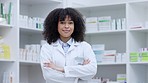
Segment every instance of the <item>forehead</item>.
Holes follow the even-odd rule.
[[[68,15],[67,15],[63,18],[59,18],[59,21],[72,21],[71,17]]]
[[[65,20],[70,20],[71,22],[71,17],[70,16],[66,16]]]

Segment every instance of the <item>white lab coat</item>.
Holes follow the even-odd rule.
[[[46,83],[88,83],[87,80],[89,80],[96,74],[97,70],[97,65],[95,55],[90,45],[86,42],[77,42],[73,41],[72,45],[70,47],[67,52],[68,53],[64,53],[64,49],[63,51],[61,44],[60,46],[59,39],[57,42],[53,43],[50,45],[47,43],[42,46],[41,51],[40,59],[41,61],[41,65],[43,76],[46,81]],[[65,72],[64,73],[51,69],[52,68],[43,67],[43,63],[48,61],[49,58],[54,64],[56,64],[58,66],[63,67]],[[80,65],[82,64],[84,59],[89,59],[91,62],[89,64],[85,65]],[[78,78],[80,79],[82,80],[78,80]]]

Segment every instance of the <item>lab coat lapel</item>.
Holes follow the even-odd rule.
[[[77,42],[73,41],[73,42],[69,49],[68,48],[68,52],[69,52],[75,49],[75,47],[76,47],[81,43]]]
[[[56,47],[56,51],[57,50],[63,54],[64,55],[65,54],[63,49],[59,42],[58,41],[52,44],[55,49]]]
[[[54,47],[60,52],[64,55],[65,55],[64,51],[58,40],[56,42],[52,44],[53,46]],[[69,49],[68,48],[68,52],[69,52],[75,49],[75,47],[76,47],[81,43],[79,42],[73,41],[73,42]]]

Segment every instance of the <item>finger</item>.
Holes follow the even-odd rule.
[[[44,63],[44,65],[42,66],[47,67],[48,65],[48,63]]]
[[[90,62],[90,60],[88,59],[84,61],[84,64],[89,64]]]
[[[87,61],[90,61],[88,58]]]
[[[84,60],[83,65],[86,65],[88,63],[85,61]]]
[[[86,59],[83,61],[88,61],[90,59]]]
[[[90,60],[88,60],[88,63],[90,63]]]
[[[88,62],[88,59],[86,59],[85,62]]]
[[[90,61],[86,61],[86,64],[90,63],[88,62]]]
[[[48,67],[49,65],[49,63],[44,63],[44,67]]]
[[[89,58],[87,61],[90,62]]]
[[[90,59],[85,59],[84,62],[88,62],[89,60]]]

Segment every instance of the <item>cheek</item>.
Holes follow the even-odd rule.
[[[60,35],[62,34],[62,30],[59,28],[58,27],[58,31]]]
[[[72,29],[71,31],[73,34],[74,30],[74,29]]]
[[[71,29],[73,33],[74,30],[74,26],[73,25]]]
[[[58,32],[61,32],[62,26],[58,25]]]

